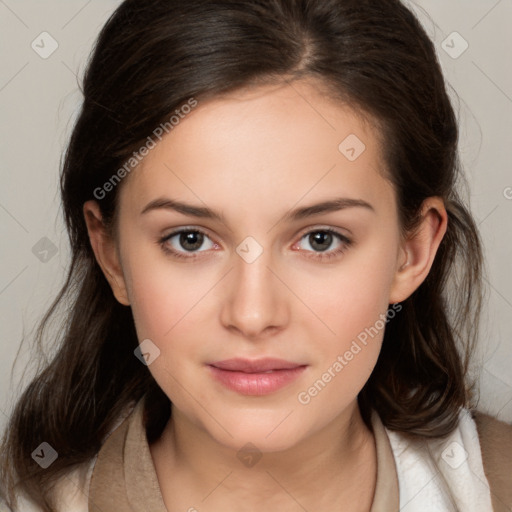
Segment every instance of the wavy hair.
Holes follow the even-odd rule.
[[[3,437],[0,471],[3,497],[14,508],[17,487],[48,512],[56,507],[51,494],[54,483],[72,467],[93,458],[126,406],[144,397],[149,442],[158,438],[171,413],[171,402],[133,353],[138,344],[131,309],[117,302],[91,250],[82,207],[146,141],[149,134],[192,97],[199,102],[246,87],[314,77],[324,83],[334,98],[369,116],[379,127],[388,177],[396,192],[401,230],[407,234],[417,226],[421,203],[429,196],[443,197],[448,214],[448,227],[427,278],[410,297],[401,303],[402,309],[386,327],[382,349],[374,371],[358,397],[363,417],[368,424],[371,409],[377,410],[386,428],[431,437],[446,435],[456,427],[459,409],[471,403],[471,385],[468,380],[469,353],[477,339],[482,297],[482,252],[479,234],[473,218],[458,189],[463,180],[457,151],[458,125],[434,47],[415,15],[397,0],[128,0],[123,1],[101,29],[82,81],[83,102],[62,161],[60,190],[71,249],[71,261],[65,283],[37,330],[36,340],[41,347],[51,321],[61,311],[64,318],[51,360],[44,361],[16,403]],[[42,469],[30,456],[43,439],[60,454],[50,468]],[[105,222],[115,219],[119,185],[98,202]]]

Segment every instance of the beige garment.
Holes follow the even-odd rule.
[[[105,442],[99,453],[93,470],[89,488],[89,512],[167,512],[162,496],[146,436],[145,427],[143,423],[143,400],[139,400],[132,412]],[[375,437],[377,456],[377,481],[371,512],[394,512],[399,510],[398,483],[394,459],[389,440],[378,415],[374,413],[372,417],[372,424]]]
[[[473,417],[476,423],[481,445],[482,458],[485,472],[490,485],[492,503],[494,512],[512,512],[512,425],[497,420],[493,417],[479,412],[474,412]]]
[[[57,487],[57,512],[128,512],[137,511],[166,512],[161,496],[142,421],[142,403],[137,410],[132,404],[114,426],[110,436],[105,441],[98,455],[64,477]],[[490,486],[493,512],[512,512],[512,425],[477,411],[473,411],[480,442],[484,470]],[[379,417],[375,413],[372,421],[376,442],[378,466],[377,483],[372,512],[398,512],[397,474],[394,455],[391,450],[390,433],[385,431]],[[41,508],[22,495],[15,512],[42,512]],[[0,501],[0,511],[7,508],[4,503]],[[94,471],[94,484],[90,486],[91,476]]]

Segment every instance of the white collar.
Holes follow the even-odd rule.
[[[395,461],[399,483],[400,512],[450,512],[454,511],[469,512],[492,512],[490,487],[484,472],[479,438],[475,423],[468,409],[460,409],[458,427],[450,434],[442,438],[417,438],[386,429],[391,445]]]

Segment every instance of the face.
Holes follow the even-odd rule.
[[[123,282],[133,313],[139,340],[149,340],[160,352],[147,368],[173,403],[174,413],[224,445],[237,448],[251,440],[261,451],[284,450],[327,427],[350,408],[370,375],[379,354],[388,306],[396,300],[393,281],[399,265],[400,243],[395,191],[382,174],[384,163],[376,132],[348,107],[327,99],[313,83],[297,82],[291,85],[265,86],[200,103],[144,159],[121,186],[116,240]],[[173,207],[173,201],[196,207],[195,215]],[[282,359],[258,367],[231,359],[260,363],[266,358]],[[330,203],[330,208],[310,208],[321,203]]]

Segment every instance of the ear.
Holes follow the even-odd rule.
[[[397,268],[392,285],[389,299],[389,303],[401,302],[410,296],[421,284],[429,273],[439,246],[446,231],[448,222],[448,217],[443,200],[439,197],[429,197],[423,202],[421,210],[421,222],[417,229],[404,240],[400,249],[400,253],[397,263]]]
[[[83,211],[91,245],[97,261],[112,289],[114,295],[119,302],[124,305],[130,305],[129,301],[124,277],[118,253],[115,242],[109,234],[102,220],[101,212],[98,204],[95,200],[91,200],[84,203],[83,207]]]

